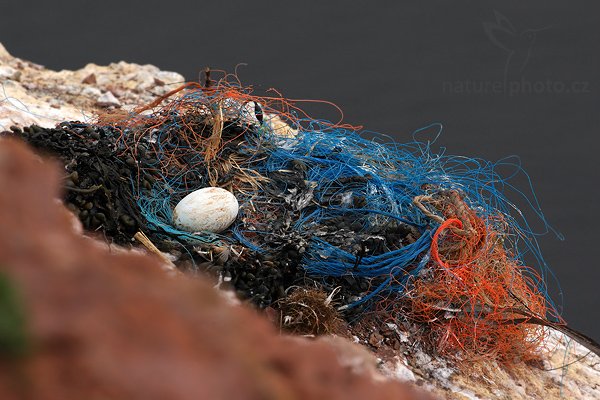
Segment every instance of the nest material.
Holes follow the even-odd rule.
[[[344,324],[332,302],[335,286],[342,309],[356,306],[354,317],[365,310],[363,304],[382,309],[400,303],[406,312],[389,316],[393,320],[404,318],[423,325],[440,353],[484,354],[504,358],[532,354],[544,337],[518,323],[525,316],[542,320],[551,311],[539,276],[513,255],[520,252],[511,236],[531,238],[505,210],[510,204],[495,186],[486,182],[503,182],[492,165],[449,157],[433,157],[418,143],[389,146],[362,138],[357,128],[336,124],[323,124],[301,113],[310,124],[291,135],[282,135],[262,112],[271,110],[295,127],[303,126],[295,108],[284,99],[252,96],[248,90],[221,82],[216,88],[188,83],[129,113],[119,110],[98,117],[96,124],[64,123],[56,129],[31,128],[6,132],[61,158],[65,165],[65,201],[89,231],[101,230],[110,240],[127,244],[138,231],[147,233],[149,241],[163,251],[177,250],[180,265],[188,261],[202,270],[215,271],[235,288],[239,296],[263,308],[275,304],[279,309],[282,329],[298,334],[315,335],[340,332]],[[215,185],[234,192],[241,205],[237,224],[220,237],[207,233],[184,233],[172,227],[172,206],[194,189]],[[240,252],[216,251],[216,247],[233,250],[237,245]],[[181,91],[166,104],[161,103]],[[344,315],[349,322],[353,313]]]
[[[304,335],[338,334],[342,332],[344,323],[333,304],[332,298],[336,291],[329,295],[322,290],[311,288],[297,288],[288,296],[278,301],[278,305],[281,317],[280,322],[282,329],[295,334]]]

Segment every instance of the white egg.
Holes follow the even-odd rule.
[[[189,232],[193,232],[206,231],[216,233],[222,232],[230,226],[235,220],[237,216],[239,208],[238,202],[234,195],[225,189],[214,187],[208,187],[193,192],[186,196],[178,203],[173,212],[173,223],[179,229]]]

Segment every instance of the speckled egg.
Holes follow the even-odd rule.
[[[173,212],[173,223],[179,229],[189,232],[193,232],[206,231],[216,233],[222,232],[230,226],[235,220],[237,216],[239,208],[238,202],[234,195],[225,189],[214,187],[208,187],[193,192],[186,196],[178,203]]]

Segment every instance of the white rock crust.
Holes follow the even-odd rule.
[[[539,365],[522,363],[507,368],[496,362],[491,361],[472,364],[464,371],[452,367],[445,361],[427,354],[415,347],[409,359],[397,358],[392,362],[382,366],[381,373],[391,379],[415,382],[446,399],[465,399],[474,400],[497,399],[515,400],[524,399],[600,399],[600,358],[558,331],[547,328],[547,339],[543,350],[540,355],[542,361]]]
[[[222,232],[230,226],[235,220],[237,216],[239,208],[238,202],[234,195],[228,191],[224,189],[216,187],[208,187],[193,192],[186,196],[178,203],[173,212],[173,221],[175,226],[180,229],[189,232],[197,232],[206,231],[216,233]]]
[[[11,126],[26,126],[34,124],[44,127],[52,127],[63,121],[68,120],[88,122],[94,114],[103,112],[107,107],[129,110],[136,106],[151,102],[158,96],[166,93],[184,82],[184,77],[174,72],[163,71],[152,65],[141,65],[123,62],[113,63],[107,66],[88,64],[84,68],[73,71],[68,70],[52,71],[34,63],[11,56],[0,43],[0,130],[7,130]]]

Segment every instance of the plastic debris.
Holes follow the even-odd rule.
[[[350,323],[369,310],[395,325],[410,323],[441,354],[467,356],[484,355],[505,360],[531,357],[543,338],[543,329],[526,322],[535,318],[563,323],[545,287],[548,272],[533,231],[508,194],[525,199],[549,231],[532,191],[523,193],[497,171],[509,161],[494,162],[434,152],[432,143],[441,128],[436,124],[415,132],[411,143],[395,143],[382,136],[366,138],[357,127],[310,118],[292,102],[280,96],[260,96],[224,78],[207,88],[191,82],[131,112],[117,110],[98,116],[96,123],[65,122],[54,129],[32,127],[5,133],[23,138],[36,148],[59,157],[65,165],[65,202],[90,232],[99,230],[116,243],[129,243],[139,230],[161,251],[173,254],[180,269],[204,270],[260,308],[281,306],[283,324],[309,326],[318,333],[330,330],[318,316],[298,315],[303,296],[318,300],[325,293],[335,293],[335,299],[328,299],[326,311],[336,304],[336,313]],[[233,197],[224,222],[217,227],[208,221],[219,216],[207,205],[202,209],[205,225],[184,223],[180,207],[201,188],[219,188]],[[534,256],[536,268],[525,266],[525,256]]]

